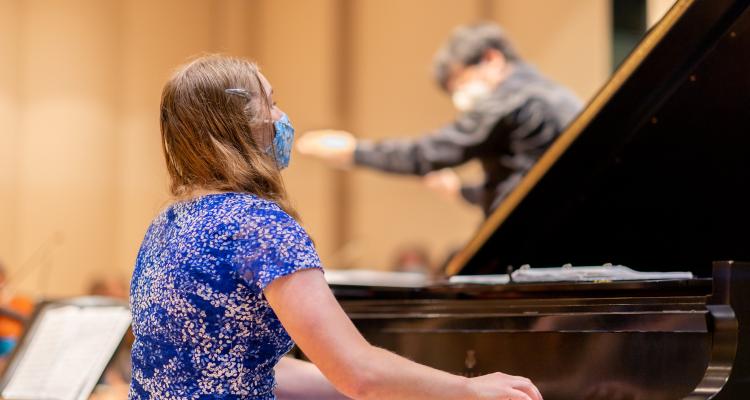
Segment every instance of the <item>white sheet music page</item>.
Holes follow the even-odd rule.
[[[122,307],[91,307],[63,306],[46,310],[40,314],[35,328],[27,342],[27,346],[2,393],[3,398],[9,400],[85,400],[90,394],[100,377],[109,360],[117,348],[130,323],[130,312]]]
[[[388,271],[366,270],[326,270],[324,276],[329,284],[338,285],[367,286],[392,287],[424,287],[428,282],[428,278],[424,273],[416,272],[400,272]]]

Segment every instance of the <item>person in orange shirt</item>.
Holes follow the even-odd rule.
[[[30,317],[34,310],[34,303],[30,298],[22,296],[17,296],[8,289],[7,271],[1,261],[0,263],[0,362],[4,362],[14,348],[16,343],[24,331],[26,321]]]

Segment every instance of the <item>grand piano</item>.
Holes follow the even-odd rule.
[[[750,264],[725,260],[750,260],[750,0],[680,0],[648,34],[608,82],[448,265],[448,274],[454,277],[505,273],[512,270],[566,265],[624,265],[640,271],[688,271],[694,275],[680,278],[499,283],[454,279],[404,287],[332,284],[333,291],[358,328],[370,342],[427,365],[470,377],[496,371],[531,377],[547,400],[599,400],[750,399]]]

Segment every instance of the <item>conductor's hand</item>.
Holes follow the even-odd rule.
[[[356,140],[352,134],[346,131],[330,130],[316,130],[305,133],[297,142],[296,148],[301,154],[316,157],[321,159],[333,166],[344,169],[350,168],[354,162],[354,154],[356,146]]]
[[[442,196],[450,200],[458,200],[461,196],[461,181],[458,175],[451,168],[447,168],[428,173],[422,178],[425,185],[430,189],[436,192]]]
[[[542,395],[533,383],[528,379],[523,377],[508,375],[498,372],[469,379],[469,386],[474,395],[473,399],[501,400],[543,400]]]

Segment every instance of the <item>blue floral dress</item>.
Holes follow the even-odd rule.
[[[263,295],[263,289],[275,279],[303,269],[321,269],[321,264],[310,238],[297,222],[274,203],[249,194],[224,193],[205,196],[170,206],[153,221],[146,234],[138,255],[132,280],[130,298],[135,339],[132,351],[133,374],[129,399],[274,399],[274,366],[280,359],[294,344]]]

